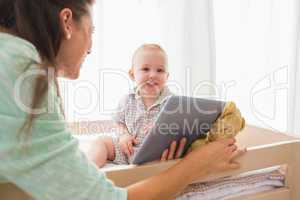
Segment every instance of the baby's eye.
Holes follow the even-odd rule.
[[[165,72],[165,70],[163,69],[157,69],[157,72]]]
[[[143,71],[149,71],[149,68],[147,67],[142,68]]]

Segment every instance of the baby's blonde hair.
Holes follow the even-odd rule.
[[[160,45],[152,43],[153,44],[144,44],[140,46],[140,47],[136,49],[133,55],[132,60],[132,67],[130,68],[133,68],[135,63],[135,60],[139,52],[143,51],[144,50],[156,50],[161,51],[164,55],[166,64],[165,66],[165,70],[168,71],[168,57],[165,51]]]

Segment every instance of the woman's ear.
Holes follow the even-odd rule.
[[[130,78],[133,82],[135,80],[133,68],[132,66],[131,68],[128,72]]]
[[[60,22],[64,36],[65,39],[67,40],[71,39],[73,30],[73,18],[71,9],[67,8],[65,8],[61,10],[59,15],[60,21]]]

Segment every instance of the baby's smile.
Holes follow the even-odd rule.
[[[158,83],[152,80],[149,80],[145,83],[151,86],[155,86],[159,84]]]

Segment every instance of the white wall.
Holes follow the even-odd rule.
[[[286,131],[288,127],[289,94],[290,90],[290,72],[293,68],[293,61],[292,57],[294,50],[292,47],[294,41],[292,36],[294,29],[293,20],[295,16],[294,8],[295,0],[289,0],[214,0],[216,44],[216,75],[218,84],[225,83],[232,85],[228,90],[225,99],[236,101],[245,116],[247,123],[282,131]]]

